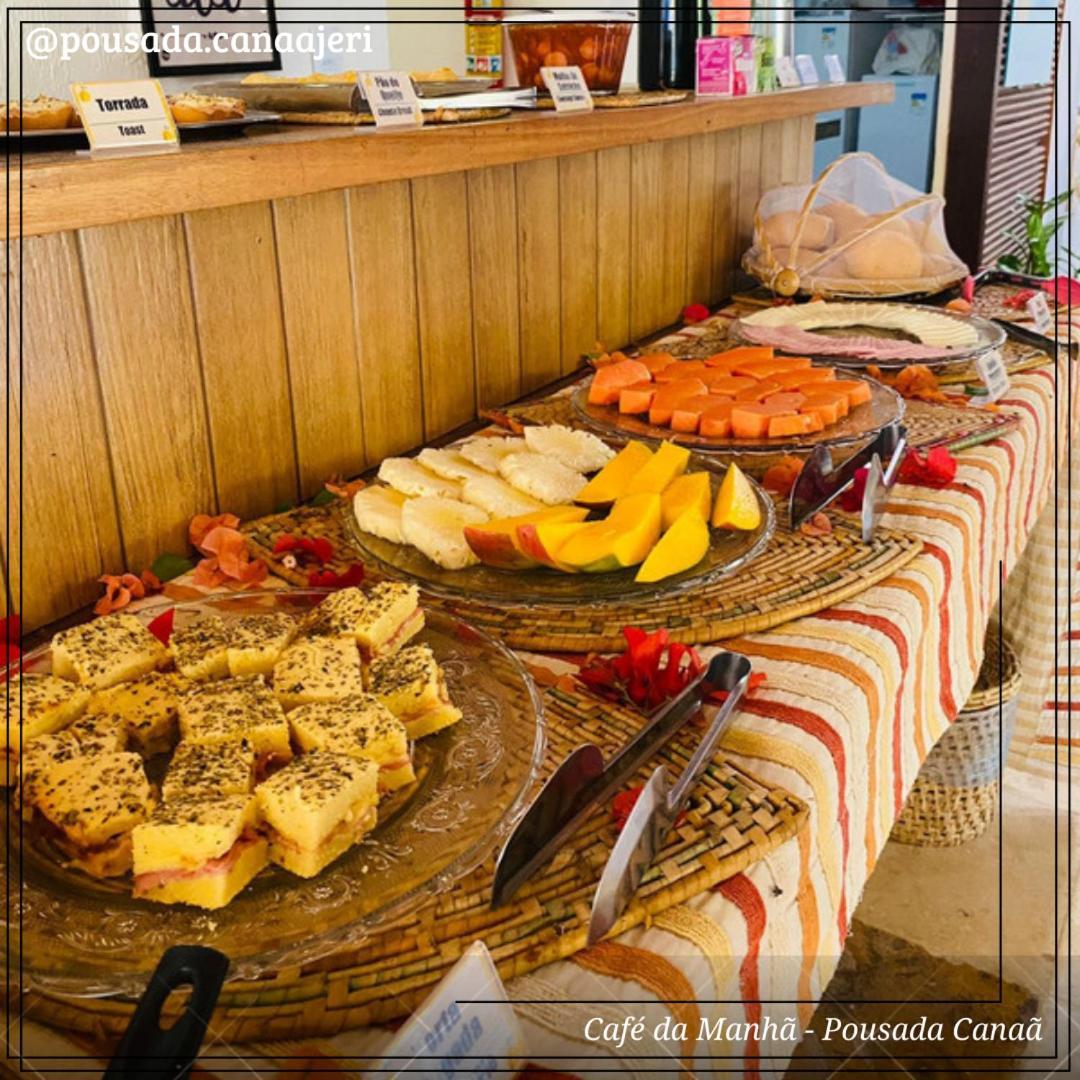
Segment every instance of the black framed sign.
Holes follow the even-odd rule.
[[[273,0],[140,0],[141,17],[144,33],[155,35],[156,48],[147,52],[151,76],[219,74],[281,68],[281,59],[276,40],[277,26]]]

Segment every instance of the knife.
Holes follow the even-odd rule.
[[[838,466],[834,467],[831,450],[822,444],[815,447],[796,479],[791,491],[789,506],[790,528],[794,531],[804,522],[831,503],[852,483],[858,470],[871,463],[876,454],[880,461],[889,461],[888,466],[882,469],[882,476],[889,478],[884,486],[886,490],[894,481],[906,448],[906,429],[898,422],[881,429],[873,439]],[[864,528],[863,540],[868,541],[873,532],[868,536]]]
[[[588,933],[588,945],[595,944],[611,930],[632,898],[645,872],[654,860],[671,828],[689,799],[695,785],[715,755],[718,743],[747,687],[751,669],[750,661],[738,654],[722,652],[710,662],[704,679],[709,691],[727,690],[727,698],[719,708],[681,776],[671,785],[665,764],[658,766],[641,792],[611,853],[594,896]]]
[[[574,749],[550,777],[511,834],[499,855],[495,871],[491,904],[493,908],[505,903],[534,872],[550,860],[594,808],[623,786],[698,710],[708,695],[718,688],[709,680],[710,667],[649,719],[645,725],[606,762],[602,751],[593,744],[584,744]]]

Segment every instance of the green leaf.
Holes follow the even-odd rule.
[[[152,573],[163,583],[176,578],[194,569],[194,564],[186,557],[172,553],[163,553],[156,558],[150,568]]]
[[[1021,268],[1021,262],[1018,256],[1014,255],[1003,255],[998,260],[998,264],[1001,268],[1015,272],[1019,272]]]
[[[290,502],[286,501],[275,506],[272,511],[273,514],[279,514],[287,512],[294,508],[294,504]]]
[[[323,487],[310,501],[309,505],[316,507],[325,505],[334,502],[338,497]]]

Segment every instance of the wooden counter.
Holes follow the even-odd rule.
[[[23,422],[21,548],[16,519],[1,555],[12,604],[30,628],[71,612],[98,596],[100,573],[143,569],[162,551],[186,551],[186,524],[195,513],[229,511],[248,518],[313,494],[333,472],[352,476],[383,457],[429,440],[574,369],[599,340],[613,348],[674,323],[685,303],[716,301],[729,293],[734,270],[750,241],[752,210],[763,189],[811,177],[815,112],[887,100],[887,84],[861,84],[560,118],[547,115],[401,134],[303,129],[186,147],[177,155],[103,162],[49,153],[10,171],[14,236],[20,177],[25,238],[4,253],[4,300],[11,343],[12,463],[18,421]],[[12,466],[11,506],[16,507],[18,471]]]
[[[144,158],[133,168],[130,158],[94,161],[65,152],[24,157],[21,225],[25,236],[248,202],[256,191],[261,198],[276,199],[335,189],[542,159],[720,131],[892,100],[891,84],[852,84],[795,89],[731,99],[707,99],[663,107],[598,110],[591,115],[557,117],[551,113],[518,113],[504,121],[481,124],[434,127],[419,132],[377,133],[369,129],[277,127],[265,133],[256,128],[242,141],[192,143],[176,154]],[[11,236],[18,232],[20,203],[16,192],[12,196]]]

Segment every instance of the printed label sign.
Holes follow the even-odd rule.
[[[115,82],[71,83],[72,96],[88,139],[92,154],[139,154],[173,152],[179,150],[179,139],[176,126],[158,80],[148,79]]]
[[[798,54],[795,59],[795,63],[802,85],[815,85],[819,82],[818,73],[812,57],[808,54]]]
[[[423,122],[422,110],[411,79],[407,73],[396,71],[363,72],[357,77],[361,92],[367,101],[378,128],[410,128],[422,126]]]
[[[541,73],[552,97],[556,112],[568,112],[589,111],[593,109],[593,100],[580,68],[576,66],[554,67],[542,67]]]
[[[840,62],[839,56],[834,53],[829,53],[824,56],[824,60],[828,79],[832,83],[842,83],[846,82],[845,74]]]
[[[776,63],[776,68],[778,80],[781,86],[787,88],[792,88],[800,86],[800,81],[799,76],[791,56],[782,55],[777,58]]]
[[[378,1067],[377,1072],[423,1071],[425,1075],[445,1076],[463,1074],[496,1078],[514,1074],[520,1066],[524,1045],[523,1034],[486,946],[479,941],[472,944],[393,1040]]]
[[[1028,300],[1025,306],[1028,314],[1034,324],[1034,328],[1037,333],[1044,334],[1051,329],[1053,322],[1053,317],[1050,310],[1046,294],[1039,290]]]
[[[980,378],[987,390],[987,395],[990,401],[997,401],[1008,392],[1010,384],[1009,379],[1000,350],[995,349],[987,352],[976,358],[976,368]]]

